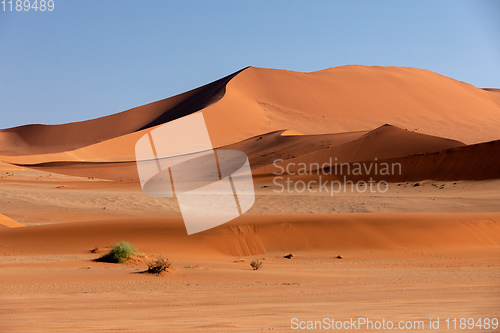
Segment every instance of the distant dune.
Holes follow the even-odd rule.
[[[0,130],[0,312],[5,314],[0,322],[0,331],[124,331],[128,330],[211,331],[290,331],[290,318],[369,318],[375,320],[423,320],[452,318],[473,318],[475,324],[498,317],[500,262],[500,90],[482,89],[418,68],[345,66],[308,73],[250,67],[185,93],[102,118],[62,125],[30,125]],[[254,182],[255,203],[245,213],[223,225],[188,236],[178,198],[150,197],[141,190],[135,158],[136,141],[157,127],[196,112],[203,113],[214,149],[244,151],[249,158]],[[95,261],[120,241],[130,242],[141,254],[121,264]],[[163,275],[144,274],[152,260],[161,255],[173,264]],[[274,174],[287,167],[286,181],[303,187],[286,191]],[[398,172],[371,174],[385,165],[399,165]],[[377,191],[368,191],[368,185],[357,180],[378,180]],[[201,198],[217,208],[221,198],[208,196]],[[258,258],[264,266],[254,272],[250,263]],[[167,141],[182,153],[183,140]],[[369,166],[358,173],[346,172],[357,165]]]
[[[310,137],[301,136],[303,145],[301,146],[294,145],[293,157],[287,159],[278,165],[292,171],[296,171],[301,163],[311,164],[320,161],[324,162],[329,161],[333,157],[333,162],[344,163],[348,163],[369,161],[377,159],[380,160],[392,157],[411,155],[419,153],[435,152],[457,147],[464,146],[464,144],[457,141],[406,131],[390,125],[385,125],[367,133],[358,133],[358,137],[350,136],[352,141],[345,140],[341,143],[323,143],[322,149],[311,152],[313,150],[304,143],[311,140],[306,139],[314,139],[314,136]],[[255,173],[271,173],[277,170],[276,166],[272,165],[272,161],[269,161],[267,168],[258,169]],[[289,163],[292,167],[287,167]],[[309,146],[314,145],[310,143]]]
[[[446,151],[469,145],[500,140],[500,96],[497,89],[480,89],[426,70],[412,68],[388,67],[343,66],[310,73],[249,67],[207,85],[173,97],[113,115],[87,121],[62,125],[28,125],[0,131],[0,160],[8,163],[55,171],[65,174],[137,181],[134,151],[136,141],[150,130],[167,122],[195,112],[203,112],[213,145],[222,149],[237,149],[248,153],[254,174],[265,174],[271,172],[273,160],[282,159],[283,166],[289,163],[323,163],[333,160],[339,163],[363,162],[399,158],[410,171],[400,181],[422,177],[436,177],[450,179],[481,179],[498,177],[498,172],[480,172],[472,158],[479,156],[499,156],[498,145],[494,143],[460,150],[460,161],[468,160],[468,165],[474,165],[477,175],[460,167],[460,172],[438,174],[434,169],[438,166],[433,154],[438,154],[439,168],[446,169],[448,157],[458,158],[456,153]],[[500,158],[490,157],[487,165],[481,164],[483,168],[499,170]]]

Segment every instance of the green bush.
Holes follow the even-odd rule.
[[[103,262],[118,263],[122,263],[131,258],[139,251],[129,243],[124,241],[120,242],[122,243],[115,244],[111,250],[106,254],[97,259],[97,261]]]

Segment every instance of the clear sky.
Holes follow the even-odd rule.
[[[0,3],[0,129],[32,123],[57,124],[94,118],[118,112],[183,92],[218,79],[247,66],[288,69],[298,71],[312,71],[348,64],[406,66],[428,69],[479,87],[500,87],[500,1],[299,1],[287,0],[217,1],[149,1],[107,0],[93,1],[56,0],[53,12],[4,12]]]

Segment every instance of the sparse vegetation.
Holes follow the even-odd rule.
[[[168,258],[163,258],[161,255],[156,258],[158,259],[151,261],[153,262],[148,263],[148,268],[147,272],[153,274],[160,274],[166,271],[170,268],[171,264]]]
[[[253,260],[250,264],[253,270],[257,270],[261,268],[263,264],[261,260],[260,262],[257,258],[256,260]]]
[[[122,263],[133,257],[134,255],[138,253],[138,250],[129,243],[124,241],[120,242],[122,243],[115,244],[111,250],[106,254],[95,260],[98,261],[103,262],[118,263]]]

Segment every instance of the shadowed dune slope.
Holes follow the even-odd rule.
[[[11,228],[24,227],[24,225],[14,220],[9,218],[6,216],[2,214],[0,214],[0,228],[5,227]]]
[[[377,128],[387,123],[403,129],[413,130],[421,133],[460,141],[469,144],[497,140],[500,126],[500,106],[490,97],[491,93],[468,84],[422,69],[395,67],[343,66],[310,73],[303,73],[271,69],[249,68],[237,75],[228,83],[226,96],[204,110],[207,125],[212,130],[211,135],[214,145],[219,146],[230,144],[263,133],[284,129],[289,129],[305,134],[315,134],[353,132]]]
[[[236,150],[245,152],[249,159],[252,169],[257,169],[257,168],[272,164],[274,160],[279,159],[286,160],[314,152],[327,150],[332,147],[344,144],[358,139],[368,132],[367,131],[344,133],[309,135],[283,135],[283,131],[277,131],[256,136],[234,144],[222,147],[219,149]]]
[[[323,175],[323,180],[329,177],[342,180],[345,175],[347,180],[369,180],[393,182],[402,182],[428,180],[452,181],[457,180],[487,180],[500,178],[500,140],[488,142],[474,145],[460,146],[435,152],[417,153],[399,157],[350,161],[345,160],[339,163],[337,168],[324,167],[319,159],[313,159],[307,155],[286,161],[279,165],[285,169],[289,163],[294,163],[287,169],[294,174],[299,168],[303,168],[303,162],[308,167],[313,163],[319,163],[320,172],[310,172],[306,175],[292,174],[292,177],[299,179],[317,179],[319,175]],[[253,170],[254,180],[262,182],[270,181],[274,173],[284,170],[275,166],[267,166]],[[375,175],[375,170],[385,169],[390,170],[390,174],[383,174],[379,171]],[[353,171],[357,166],[361,164],[361,173],[356,175]],[[327,165],[329,160],[324,160]],[[309,171],[318,169],[310,168]],[[366,172],[367,167],[370,171]],[[340,164],[345,163],[349,165]]]
[[[394,182],[402,182],[428,180],[450,181],[459,180],[487,180],[500,178],[500,140],[448,149],[436,152],[422,153],[385,159],[350,162],[345,165],[338,164],[337,168],[324,167],[318,172],[306,175],[295,174],[291,176],[298,179],[318,179],[318,174],[322,175],[324,180],[329,178],[342,179],[345,175],[347,180],[367,180]],[[266,167],[252,171],[257,181],[269,181],[273,176],[272,172],[280,171],[282,169]],[[297,164],[302,162],[308,164],[309,158],[295,160]],[[360,175],[352,171],[361,164]],[[290,170],[296,170],[301,165],[294,165]],[[390,170],[389,174],[380,172],[384,169]]]
[[[500,106],[500,89],[490,88],[484,88],[484,89],[488,94],[491,99]]]

